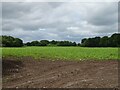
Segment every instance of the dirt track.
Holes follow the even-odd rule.
[[[16,61],[15,59],[10,58],[8,59],[3,59],[3,88],[114,88],[118,86],[118,63],[116,60],[108,61],[80,61],[82,62],[74,61],[76,62],[70,61],[47,61],[49,60],[36,61],[31,58],[25,58],[20,61]]]

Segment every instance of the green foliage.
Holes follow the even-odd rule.
[[[50,43],[50,44],[55,45],[59,42],[58,41],[52,40]]]
[[[1,46],[6,47],[19,47],[23,46],[23,41],[21,39],[12,37],[13,36],[0,36],[1,40]]]
[[[112,47],[115,47],[120,46],[120,34],[116,34],[118,33],[114,34],[110,37],[110,42],[112,43],[110,43]]]
[[[59,42],[58,42],[57,46],[75,46],[78,45],[74,42],[66,41],[61,41]]]
[[[120,45],[120,34],[118,33],[119,34],[116,33],[111,36],[112,37],[105,36],[101,38],[99,37],[91,38],[85,39],[87,38],[83,39],[82,38],[81,45],[81,46],[86,47],[119,47]]]
[[[81,46],[80,42],[79,44],[78,42],[77,46]]]
[[[53,41],[43,40],[39,41],[41,42],[37,41],[28,42],[24,45],[31,46],[76,46],[77,45],[76,42],[64,41],[59,41],[51,40]]]
[[[28,57],[33,57],[37,59],[43,59],[60,60],[58,59],[63,60],[103,60],[114,59],[118,59],[118,48],[95,48],[79,47],[36,47],[32,46],[34,47],[30,47],[14,48],[2,48],[2,56],[5,57],[9,57],[9,56],[22,58],[23,57],[30,56]]]
[[[76,44],[76,42],[66,41],[56,41],[54,40],[50,41],[46,40],[36,41],[28,42],[24,44],[26,46],[76,46],[91,47],[119,47],[120,45],[120,34],[118,33],[116,33],[111,36],[112,37],[105,36],[101,38],[102,37],[87,38],[89,39],[85,38],[81,40],[81,45],[80,43]],[[19,47],[23,46],[23,42],[21,39],[12,37],[13,36],[0,36],[0,46],[7,47]]]
[[[47,40],[41,40],[40,42],[40,46],[47,46],[49,43],[49,41]]]
[[[109,37],[107,36],[105,36],[101,38],[99,43],[99,47],[100,46],[106,47],[110,45],[109,42]]]

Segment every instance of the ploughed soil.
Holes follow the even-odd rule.
[[[35,60],[32,58],[26,57],[28,58],[24,58],[17,60],[14,58],[3,58],[2,62],[3,66],[3,88],[117,88],[118,86],[118,61],[116,60],[98,61],[89,60],[85,61],[66,61],[58,60],[54,61],[46,60]]]

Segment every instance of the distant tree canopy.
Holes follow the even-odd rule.
[[[91,38],[85,39],[87,38],[82,39],[81,44],[81,46],[86,47],[120,47],[120,34],[118,33],[116,33],[111,36],[112,37],[105,36],[101,38],[102,37],[97,37]]]
[[[77,45],[76,42],[64,41],[56,41],[54,40],[50,41],[46,40],[42,40],[40,41],[36,41],[28,42],[24,45],[31,46],[76,46]]]
[[[116,33],[110,36],[111,37],[106,36],[102,37],[86,38],[85,38],[80,41],[82,42],[77,44],[76,42],[66,41],[56,41],[54,40],[50,41],[46,40],[36,41],[28,42],[24,44],[23,45],[23,41],[21,39],[12,37],[13,36],[0,36],[0,46],[7,47],[15,47],[30,46],[75,46],[90,47],[120,47],[120,33]]]
[[[12,37],[13,36],[0,36],[0,40],[1,44],[0,45],[4,47],[22,47],[23,45],[23,41],[21,39]]]
[[[46,46],[50,43],[49,42],[48,40],[42,40],[40,41],[36,41],[28,42],[24,45],[29,46]]]

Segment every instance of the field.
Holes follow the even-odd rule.
[[[5,57],[11,57],[9,56],[16,57],[26,57],[26,56],[35,58],[36,59],[44,59],[59,60],[59,59],[62,60],[84,60],[88,59],[87,60],[91,59],[96,60],[103,60],[114,59],[118,59],[118,48],[87,48],[83,47],[85,48],[81,47],[24,47],[22,48],[3,48],[2,51],[2,56]]]
[[[2,53],[3,77],[3,88],[117,88],[118,86],[118,48],[98,48],[68,47],[23,47],[21,48],[1,48],[2,50],[1,54]]]

